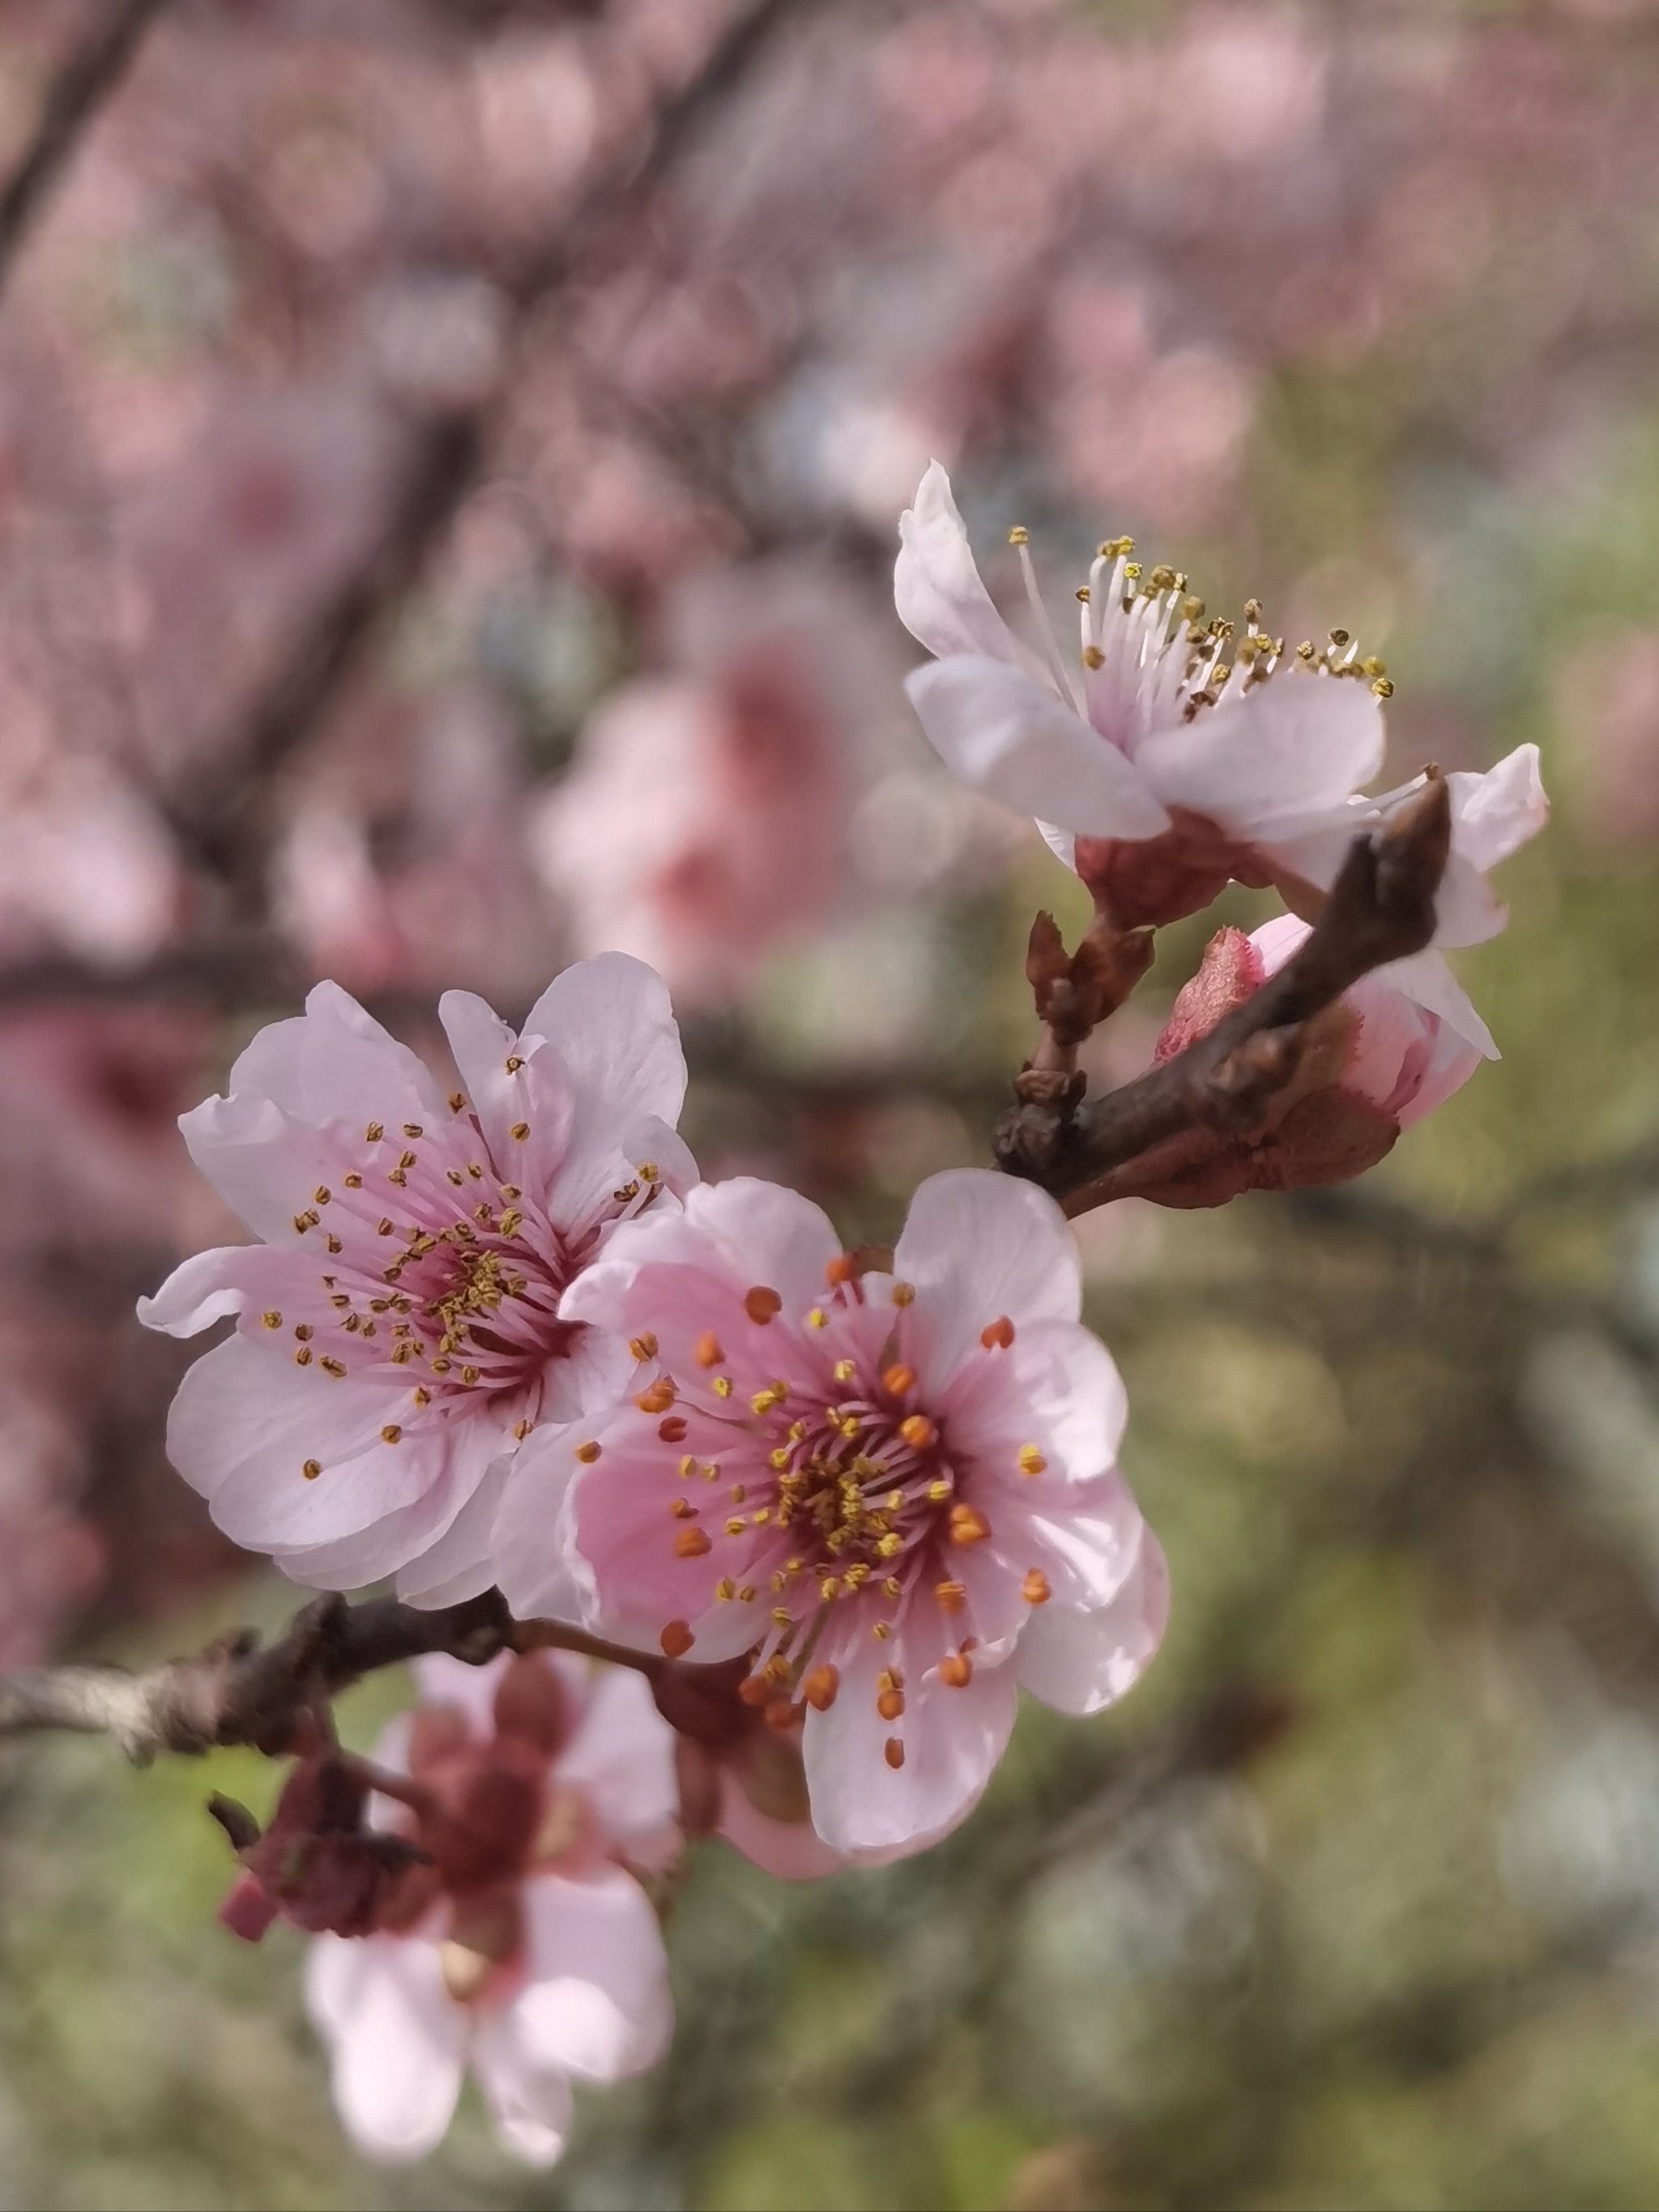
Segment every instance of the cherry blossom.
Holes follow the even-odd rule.
[[[431,1862],[407,1870],[373,1935],[320,1936],[311,1950],[306,1989],[312,2017],[332,2051],[335,2101],[349,2134],[368,2155],[390,2163],[416,2159],[434,2148],[449,2125],[466,2066],[477,2075],[503,2140],[527,2162],[548,2166],[561,2155],[570,2120],[572,2081],[609,2082],[646,2070],[661,2057],[672,2033],[672,2011],[658,1917],[635,1869],[659,1869],[675,1843],[673,1737],[638,1674],[611,1668],[594,1673],[562,1654],[534,1654],[474,1669],[441,1656],[418,1662],[419,1706],[392,1725],[378,1750],[378,1784],[395,1831],[421,1845]]]
[[[1382,665],[1340,630],[1289,653],[1261,628],[1259,603],[1248,603],[1244,631],[1211,619],[1176,570],[1133,562],[1127,538],[1102,545],[1082,590],[1080,669],[1066,665],[1042,606],[1024,530],[1013,532],[1041,641],[1040,653],[1014,635],[981,580],[944,469],[933,463],[902,521],[894,589],[900,618],[936,659],[907,679],[924,731],[948,765],[969,785],[1037,817],[1046,836],[1121,927],[1169,922],[1203,908],[1231,878],[1259,886],[1277,881],[1299,910],[1316,909],[1355,836],[1376,828],[1420,787],[1421,779],[1376,799],[1358,794],[1382,765],[1384,736],[1380,703],[1393,690]],[[1454,848],[1438,908],[1437,944],[1469,944],[1495,933],[1504,920],[1484,876],[1540,828],[1547,812],[1534,745],[1522,745],[1484,776],[1453,776]]]
[[[793,1192],[744,1177],[692,1191],[682,1217],[626,1226],[561,1304],[562,1316],[618,1329],[641,1363],[634,1393],[586,1437],[540,1439],[504,1502],[496,1532],[496,1575],[516,1612],[574,1614],[626,1644],[712,1662],[751,1654],[744,1698],[786,1733],[798,1724],[813,1825],[823,1841],[852,1854],[916,1848],[949,1831],[975,1804],[1008,1740],[1019,1685],[1071,1713],[1096,1711],[1129,1689],[1158,1648],[1168,1602],[1164,1562],[1115,1462],[1127,1401],[1110,1355],[1079,1323],[1079,1261],[1060,1210],[1036,1188],[980,1170],[934,1176],[917,1191],[890,1272],[859,1272],[820,1210]]]
[[[487,1586],[489,1525],[517,1447],[541,1423],[561,1423],[615,1396],[629,1367],[626,1347],[557,1310],[563,1292],[623,1219],[672,1207],[696,1170],[673,1130],[685,1086],[684,1062],[664,986],[637,961],[609,954],[565,970],[540,997],[518,1036],[475,995],[446,993],[440,1010],[463,1087],[450,1091],[337,985],[317,986],[302,1016],[262,1030],[232,1068],[228,1096],[210,1099],[180,1121],[194,1162],[262,1243],[198,1254],[139,1308],[149,1326],[185,1336],[234,1313],[238,1330],[189,1370],[167,1425],[169,1455],[230,1538],[314,1587],[348,1588],[395,1572],[399,1594],[419,1603],[450,1602]]]
[[[1274,1097],[1265,1124],[1237,1137],[1200,1129],[1185,1133],[1155,1152],[1143,1194],[1163,1204],[1184,1207],[1218,1205],[1251,1188],[1285,1189],[1348,1181],[1386,1155],[1397,1137],[1460,1090],[1484,1059],[1499,1056],[1488,1030],[1439,955],[1430,951],[1367,974],[1311,1023],[1297,1074]],[[1199,971],[1179,994],[1155,1048],[1155,1061],[1165,1061],[1201,1037],[1285,964],[1310,934],[1310,924],[1285,914],[1249,936],[1228,927],[1212,939]]]

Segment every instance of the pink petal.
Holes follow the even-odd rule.
[[[769,1818],[756,1808],[729,1766],[720,1770],[720,1811],[718,1833],[752,1864],[777,1879],[793,1881],[814,1881],[835,1873],[850,1863],[847,1855],[826,1843],[809,1822],[784,1822]]]
[[[406,1602],[424,1608],[457,1604],[489,1589],[494,1580],[492,1540],[495,1516],[511,1467],[511,1455],[494,1457],[445,1531],[433,1543],[397,1570],[395,1593]]]
[[[1191,723],[1152,733],[1137,752],[1136,765],[1165,805],[1189,808],[1238,836],[1249,837],[1284,818],[1324,808],[1344,811],[1352,793],[1376,774],[1382,757],[1384,731],[1380,703],[1364,683],[1306,674],[1291,669],[1251,690],[1242,698],[1200,713]]]
[[[1037,659],[1016,638],[995,607],[978,573],[965,529],[943,466],[933,460],[923,476],[914,504],[900,519],[900,549],[895,568],[895,605],[900,620],[921,645],[937,656],[980,654],[1037,672]]]
[[[213,1097],[180,1117],[179,1125],[193,1163],[252,1231],[274,1244],[291,1246],[296,1242],[294,1215],[310,1204],[310,1193],[319,1183],[333,1182],[356,1161],[343,1156],[340,1139],[295,1118],[263,1094],[246,1091],[228,1097]]]
[[[1539,748],[1530,742],[1516,748],[1483,775],[1458,771],[1449,776],[1454,817],[1454,847],[1464,859],[1484,873],[1500,864],[1540,830],[1548,818],[1549,803],[1541,782]]]
[[[419,1057],[383,1028],[349,994],[331,981],[323,981],[310,991],[303,1016],[267,1025],[258,1031],[234,1063],[229,1079],[230,1095],[252,1091],[270,1099],[296,1121],[315,1127],[349,1129],[356,1135],[368,1121],[425,1121],[447,1114],[438,1085]]]
[[[1127,1395],[1115,1362],[1103,1343],[1081,1324],[1066,1320],[1024,1322],[1006,1357],[1021,1392],[1041,1425],[1040,1443],[1054,1477],[1077,1480],[1097,1475],[1113,1467],[1127,1419]]]
[[[256,1306],[280,1304],[277,1285],[285,1291],[293,1279],[292,1255],[260,1244],[211,1249],[192,1256],[175,1269],[154,1296],[137,1300],[137,1316],[144,1326],[178,1337],[191,1337],[218,1320]],[[307,1267],[307,1285],[314,1285],[314,1272]]]
[[[1170,817],[1149,780],[1114,745],[1020,669],[983,657],[957,656],[925,665],[906,679],[906,689],[929,740],[958,779],[1005,805],[1079,834],[1139,840],[1156,836],[1170,827]]]
[[[573,1090],[562,1062],[550,1048],[523,1043],[482,998],[467,992],[448,991],[440,999],[440,1015],[466,1097],[498,1171],[536,1198],[543,1200],[566,1165],[575,1110]],[[528,1127],[528,1138],[514,1138],[514,1129]]]
[[[324,1936],[313,1942],[307,1962],[307,1996],[313,2019],[333,2049],[333,2094],[343,2124],[364,2154],[386,2163],[405,2163],[426,2154],[441,2140],[453,2116],[462,2076],[466,2020],[444,1991],[438,1948],[427,1941],[378,1936],[356,1940]]]
[[[645,2071],[661,2057],[672,2033],[673,2018],[664,1947],[655,1912],[640,1884],[620,1868],[609,1867],[580,1881],[550,1874],[530,1880],[522,1891],[530,1980],[507,2009],[507,2017],[527,2062],[544,2070],[568,2073],[586,2081],[611,2081]]]
[[[1396,991],[1435,1018],[1479,1058],[1495,1060],[1501,1057],[1486,1024],[1439,953],[1429,951],[1379,969],[1369,981]]]
[[[525,1022],[523,1036],[548,1039],[563,1060],[578,1094],[580,1116],[599,1123],[653,1115],[672,1127],[678,1122],[686,1085],[685,1063],[666,986],[646,963],[623,953],[607,952],[567,968],[542,994]]]
[[[651,1841],[675,1818],[678,1804],[674,1731],[658,1712],[648,1684],[641,1674],[623,1667],[603,1667],[593,1674],[586,1711],[556,1765],[557,1779],[584,1789],[605,1836],[625,1847],[635,1839]]]
[[[965,1688],[947,1686],[934,1674],[923,1676],[897,1637],[890,1647],[864,1646],[843,1665],[840,1692],[830,1711],[806,1714],[803,1749],[814,1827],[833,1849],[852,1853],[923,1848],[958,1826],[975,1805],[1007,1743],[1018,1703],[1012,1672],[1006,1667],[980,1666]],[[889,1662],[906,1670],[906,1711],[899,1723],[884,1722],[876,1708],[876,1674]],[[903,1765],[890,1765],[884,1747],[896,1735],[904,1745]]]
[[[496,1512],[490,1541],[495,1577],[516,1618],[546,1617],[577,1625],[587,1620],[592,1609],[592,1572],[575,1551],[572,1489],[583,1468],[574,1457],[574,1446],[588,1439],[580,1427],[540,1429],[516,1453]]]
[[[1168,1618],[1169,1577],[1162,1550],[1149,1532],[1145,1535],[1135,1570],[1110,1603],[1094,1611],[1080,1611],[1054,1600],[1036,1608],[1019,1641],[1013,1668],[1022,1686],[1059,1711],[1080,1716],[1093,1713],[1120,1698],[1138,1680],[1159,1646]]]
[[[1081,1273],[1075,1243],[1057,1205],[1032,1184],[982,1170],[951,1170],[928,1178],[915,1191],[895,1254],[895,1273],[917,1289],[915,1312],[926,1318],[930,1376],[937,1388],[967,1358],[981,1351],[980,1334],[991,1322],[1006,1315],[1018,1327],[1042,1319],[1076,1322],[1081,1302]]]

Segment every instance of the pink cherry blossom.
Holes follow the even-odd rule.
[[[890,649],[859,602],[832,577],[781,562],[703,574],[679,590],[669,619],[665,669],[623,688],[588,723],[573,769],[548,796],[535,834],[546,884],[568,905],[580,949],[618,948],[651,961],[681,999],[721,1000],[743,986],[773,945],[808,928],[832,908],[843,881],[850,808],[860,787],[859,754],[888,710]]]
[[[582,1439],[542,1440],[504,1503],[496,1533],[496,1574],[517,1611],[576,1613],[623,1642],[713,1662],[752,1654],[748,1693],[782,1729],[799,1722],[811,1817],[820,1838],[842,1852],[884,1853],[944,1834],[972,1808],[1007,1742],[1019,1685],[1065,1711],[1096,1711],[1130,1688],[1158,1648],[1168,1602],[1164,1561],[1114,1462],[1127,1402],[1110,1355],[1079,1323],[1079,1261],[1059,1209],[1034,1187],[977,1170],[936,1175],[917,1191],[890,1273],[857,1273],[823,1213],[796,1193],[741,1178],[692,1191],[682,1217],[618,1230],[605,1258],[568,1293],[561,1312],[624,1334],[643,1361],[635,1394]]]
[[[665,987],[637,961],[611,954],[565,970],[541,995],[518,1036],[477,996],[448,992],[440,1009],[463,1088],[451,1091],[333,983],[313,990],[304,1015],[261,1030],[232,1068],[228,1096],[210,1099],[180,1121],[193,1160],[262,1243],[205,1252],[184,1263],[139,1313],[149,1326],[183,1336],[234,1313],[238,1330],[189,1370],[167,1426],[169,1455],[230,1538],[314,1587],[348,1588],[395,1573],[400,1594],[419,1603],[449,1602],[485,1587],[489,1522],[518,1444],[540,1424],[563,1422],[614,1397],[629,1368],[626,1347],[557,1312],[562,1294],[625,1218],[671,1206],[696,1171],[673,1129],[684,1091],[684,1065]]]
[[[648,2069],[666,2049],[673,2018],[657,1914],[634,1869],[659,1867],[674,1840],[674,1741],[640,1675],[612,1668],[592,1673],[564,1655],[537,1654],[473,1669],[442,1657],[418,1662],[421,1705],[389,1729],[377,1753],[392,1825],[429,1854],[431,1864],[409,1869],[377,1932],[359,1939],[325,1934],[312,1946],[306,1988],[312,2017],[332,2051],[334,2096],[345,2127],[367,2155],[390,2163],[416,2159],[432,2150],[447,2129],[467,2066],[476,2074],[504,2142],[529,2163],[549,2166],[561,2155],[570,2119],[572,2081],[609,2082]]]
[[[1023,532],[1014,533],[1043,649],[1033,652],[1006,624],[980,578],[944,470],[933,463],[902,522],[895,596],[901,620],[937,658],[906,685],[929,739],[955,772],[979,790],[1036,817],[1053,848],[1082,876],[1121,927],[1164,923],[1200,909],[1232,878],[1260,886],[1276,881],[1298,910],[1315,911],[1356,836],[1376,828],[1422,787],[1422,777],[1378,797],[1359,792],[1382,763],[1384,674],[1340,631],[1327,647],[1285,655],[1250,604],[1244,635],[1196,618],[1203,611],[1173,570],[1131,564],[1127,539],[1100,549],[1083,600],[1080,672],[1067,668],[1043,613]],[[1452,775],[1452,854],[1437,903],[1437,944],[1468,945],[1497,933],[1505,918],[1485,878],[1540,828],[1547,812],[1534,745],[1522,745],[1485,775]]]
[[[1346,826],[1350,797],[1381,766],[1384,734],[1374,673],[1346,640],[1304,661],[1261,631],[1254,603],[1242,638],[1224,624],[1204,625],[1182,577],[1164,568],[1143,574],[1127,539],[1101,548],[1083,593],[1079,670],[1067,666],[1043,613],[1023,532],[1015,533],[1041,639],[1040,653],[1015,637],[981,580],[945,470],[933,463],[903,518],[894,587],[899,617],[936,659],[908,678],[907,687],[928,738],[957,775],[991,796],[1037,817],[1055,850],[1103,894],[1121,926],[1170,921],[1202,907],[1231,876],[1265,884],[1282,854],[1293,849],[1298,864],[1322,830]]]
[[[1350,1179],[1382,1158],[1398,1136],[1459,1090],[1485,1058],[1498,1057],[1490,1033],[1439,955],[1430,951],[1365,975],[1312,1024],[1297,1075],[1273,1099],[1268,1119],[1259,1127],[1237,1135],[1188,1131],[1150,1155],[1140,1193],[1164,1205],[1184,1207],[1220,1205],[1251,1188],[1284,1189],[1332,1184]],[[1155,1061],[1164,1061],[1206,1035],[1286,963],[1310,933],[1309,923],[1284,914],[1248,937],[1235,928],[1223,929],[1211,941],[1199,971],[1179,994],[1155,1048]]]

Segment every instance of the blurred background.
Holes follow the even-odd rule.
[[[242,1949],[211,1920],[228,1862],[201,1802],[212,1786],[267,1806],[276,1775],[250,1759],[128,1774],[108,1743],[37,1741],[0,1755],[0,2204],[45,2208],[570,2207],[570,2212],[1358,2206],[1648,2206],[1659,2200],[1659,15],[1642,0],[5,0],[0,16],[0,1664],[82,1652],[151,1659],[295,1601],[224,1547],[161,1454],[164,1410],[188,1351],[137,1328],[133,1299],[222,1227],[173,1128],[255,1028],[329,974],[418,1042],[439,988],[471,986],[514,1014],[568,957],[617,945],[662,965],[684,1012],[695,1079],[687,1130],[708,1173],[765,1172],[820,1198],[853,1240],[890,1235],[921,1176],[979,1159],[1032,1027],[1019,962],[1036,906],[1079,922],[1078,888],[1028,830],[950,785],[909,722],[889,581],[896,521],[930,454],[947,462],[997,587],[1019,520],[1061,605],[1100,536],[1130,531],[1220,609],[1259,592],[1274,631],[1350,628],[1391,667],[1394,767],[1479,766],[1537,738],[1557,820],[1509,872],[1510,933],[1459,962],[1505,1054],[1358,1186],[1188,1216],[1123,1205],[1083,1222],[1091,1311],[1131,1384],[1130,1473],[1172,1556],[1177,1602],[1165,1655],[1122,1711],[1080,1724],[1030,1709],[984,1807],[950,1845],[908,1866],[791,1891],[712,1844],[699,1850],[670,1930],[682,2032],[659,2074],[586,2103],[574,2148],[550,2178],[512,2166],[473,2106],[430,2165],[391,2176],[361,2165],[337,2130],[298,1998],[300,1937]],[[1151,981],[1091,1048],[1098,1080],[1133,1073],[1202,946],[1202,922],[1164,933]],[[347,1711],[362,1741],[404,1692],[378,1680]]]

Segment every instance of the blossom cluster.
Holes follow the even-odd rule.
[[[1156,1655],[1170,1608],[1165,1557],[1118,1464],[1127,1401],[1110,1352],[1083,1323],[1080,1261],[1060,1207],[1030,1182],[966,1168],[922,1182],[891,1250],[848,1249],[818,1206],[754,1176],[705,1182],[678,1132],[687,1070],[665,983],[638,958],[607,951],[557,975],[515,1031],[468,992],[441,1001],[454,1077],[438,1077],[333,983],[252,1041],[216,1097],[181,1121],[191,1158],[258,1240],[190,1258],[140,1310],[151,1327],[185,1336],[228,1318],[234,1330],[188,1371],[170,1417],[169,1454],[226,1534],[309,1587],[340,1590],[387,1578],[409,1604],[438,1608],[499,1589],[516,1624],[514,1650],[485,1670],[427,1662],[416,1705],[368,1763],[308,1743],[269,1830],[223,1814],[244,1864],[225,1917],[252,1936],[280,1914],[315,1935],[309,1990],[348,2126],[376,2155],[417,2156],[441,2136],[470,2063],[509,2144],[532,2160],[558,2156],[575,2081],[615,2081],[660,2056],[672,2018],[654,1896],[690,1834],[716,1832],[766,1870],[799,1879],[922,1850],[969,1815],[1010,1740],[1021,1688],[1064,1714],[1092,1715],[1124,1696]],[[1413,788],[1364,796],[1380,761],[1386,676],[1340,635],[1286,657],[1251,608],[1243,634],[1204,619],[1183,579],[1103,547],[1085,591],[1078,672],[1042,625],[1035,649],[1015,636],[980,580],[944,472],[932,469],[902,526],[898,611],[935,659],[908,684],[927,732],[951,768],[989,797],[1032,811],[1095,896],[1098,927],[1121,938],[1197,912],[1226,881],[1279,885],[1293,909],[1250,938],[1224,930],[1174,1007],[1160,1058],[1200,1037],[1295,952],[1354,838],[1386,823]],[[1467,1078],[1491,1042],[1437,951],[1369,976],[1318,1018],[1297,1073],[1243,1139],[1173,1161],[1151,1194],[1177,1206],[1357,1173]],[[1455,780],[1437,941],[1473,942],[1502,924],[1485,876],[1540,819],[1535,760],[1527,748],[1485,776]]]

